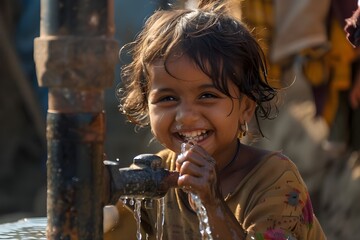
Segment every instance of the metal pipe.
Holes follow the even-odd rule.
[[[118,56],[118,44],[113,38],[114,31],[113,14],[113,0],[80,0],[76,1],[58,0],[41,0],[41,31],[40,36],[34,40],[34,55],[38,80],[40,86],[49,88],[49,105],[47,117],[47,141],[48,149],[47,172],[48,177],[47,210],[47,239],[77,239],[86,240],[103,239],[102,211],[105,201],[102,196],[103,191],[103,158],[105,133],[104,88],[112,86],[114,75],[114,69]]]
[[[118,168],[118,162],[114,161],[103,161],[109,172],[110,179],[109,202],[112,204],[116,204],[120,197],[125,197],[143,199],[155,199],[163,197],[169,189],[178,187],[177,183],[179,175],[179,172],[167,170],[161,167],[162,165],[162,160],[159,156],[152,154],[142,154],[135,157],[132,164],[127,168]]]

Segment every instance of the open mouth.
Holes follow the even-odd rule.
[[[208,136],[208,131],[206,130],[195,130],[197,131],[183,132],[178,132],[179,137],[184,141],[182,142],[197,142],[201,141]]]

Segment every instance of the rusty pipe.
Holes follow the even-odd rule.
[[[41,0],[41,9],[40,36],[34,40],[34,56],[39,86],[49,88],[49,99],[47,119],[47,147],[48,151],[47,172],[47,239],[63,239],[86,240],[103,239],[102,211],[105,201],[102,196],[103,189],[104,169],[102,162],[103,158],[105,133],[104,88],[112,86],[114,78],[114,68],[118,58],[118,44],[112,37],[114,32],[113,13],[113,0],[81,0],[77,1],[57,0]]]

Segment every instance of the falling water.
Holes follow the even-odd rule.
[[[213,238],[211,234],[211,229],[209,225],[209,221],[206,209],[202,203],[201,200],[196,194],[190,193],[190,195],[195,205],[196,211],[199,221],[199,229],[202,236],[202,240],[213,240]],[[181,152],[182,154],[185,153],[186,149],[186,143],[182,143],[181,148]]]
[[[157,220],[156,227],[157,231],[156,238],[158,240],[162,240],[163,234],[164,219],[165,209],[164,197],[159,199],[158,198],[157,205]]]
[[[134,208],[135,212],[135,217],[137,224],[137,232],[136,234],[137,240],[141,240],[142,239],[141,228],[141,201],[143,200],[139,199],[135,199],[135,204]]]
[[[120,198],[120,199],[125,206],[127,203],[131,206],[134,206],[134,215],[137,225],[137,231],[136,236],[137,240],[141,240],[142,239],[141,228],[141,204],[143,199],[141,198],[135,198],[124,196]]]
[[[137,231],[136,236],[137,240],[141,240],[142,239],[141,226],[141,209],[143,198],[134,198],[130,197],[124,196],[120,198],[122,202],[126,205],[127,203],[131,206],[134,206],[134,215],[137,225]],[[165,212],[165,208],[164,197],[163,197],[157,200],[157,214],[156,231],[157,229],[156,235],[156,239],[158,240],[162,240],[163,236],[164,218]],[[152,208],[152,200],[146,199],[145,200],[145,207],[148,208]],[[148,239],[149,236],[146,233],[145,239]]]
[[[207,214],[206,209],[203,205],[200,198],[195,194],[191,193],[191,197],[192,199],[195,204],[196,211],[199,221],[199,229],[203,240],[213,240],[213,238],[211,234],[211,228],[210,230],[209,222]]]

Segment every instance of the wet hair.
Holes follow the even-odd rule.
[[[272,108],[271,100],[276,96],[277,90],[268,84],[267,77],[267,68],[264,54],[258,43],[244,24],[235,17],[231,15],[225,5],[205,4],[203,0],[198,9],[180,9],[158,10],[147,20],[142,30],[135,41],[125,46],[122,51],[127,49],[132,56],[132,62],[122,68],[122,87],[118,92],[120,99],[120,109],[128,118],[132,122],[140,126],[145,126],[149,123],[147,98],[149,87],[149,78],[147,67],[155,61],[162,60],[166,68],[166,62],[172,55],[186,55],[202,71],[212,79],[214,86],[219,90],[231,98],[228,86],[228,80],[232,81],[238,88],[241,93],[253,100],[256,104],[255,115],[264,119],[271,118]]]

